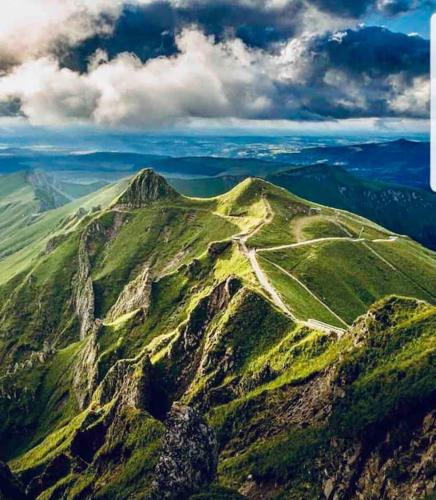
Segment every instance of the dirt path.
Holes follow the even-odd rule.
[[[256,252],[272,252],[284,249],[293,248],[319,243],[330,241],[346,241],[358,243],[362,243],[366,245],[365,243],[369,242],[384,243],[391,243],[396,241],[399,237],[394,236],[384,239],[374,239],[374,240],[363,238],[356,238],[349,236],[343,237],[331,237],[317,238],[315,239],[302,241],[295,243],[263,248],[258,248]],[[394,267],[372,249],[368,247],[372,252],[376,253],[376,255],[388,265],[391,267]]]
[[[293,320],[303,325],[330,333],[334,332],[341,335],[345,330],[316,320],[310,319],[306,321],[299,320],[286,304],[285,304],[277,291],[271,283],[259,264],[257,257],[257,250],[254,248],[248,248],[246,244],[247,240],[252,237],[266,225],[271,222],[273,218],[273,211],[267,199],[263,197],[266,208],[266,212],[263,220],[250,231],[234,236],[233,240],[237,242],[241,253],[247,258],[256,277],[259,283],[269,296],[275,305]],[[302,283],[291,275],[289,276],[294,279],[342,323],[347,327],[349,326],[314,294]],[[277,265],[276,266],[283,272],[288,273]]]
[[[278,308],[295,321],[308,327],[331,333],[335,333],[341,336],[346,330],[314,319],[309,319],[305,321],[299,320],[291,309],[285,304],[280,295],[269,280],[268,277],[262,269],[257,259],[257,253],[263,253],[298,247],[331,241],[345,241],[362,244],[374,255],[390,268],[396,272],[400,272],[397,268],[375,250],[367,243],[385,244],[393,243],[400,238],[396,235],[392,235],[386,238],[371,239],[353,236],[343,225],[338,222],[337,225],[344,231],[345,236],[336,236],[319,238],[303,241],[299,241],[295,243],[264,248],[248,248],[247,241],[260,231],[264,226],[273,220],[273,212],[271,206],[266,197],[262,197],[265,204],[265,214],[261,221],[251,229],[233,236],[233,240],[238,243],[239,250],[248,260],[257,280],[260,285]],[[308,293],[342,324],[345,328],[349,328],[348,324],[301,281],[279,265],[272,262],[267,259],[270,263],[287,276],[295,281]]]
[[[300,280],[285,269],[279,265],[267,259],[269,263],[275,267],[284,274],[296,282],[304,289],[319,303],[327,310],[341,323],[347,328],[350,326],[324,302],[314,293]]]
[[[290,316],[293,320],[297,321],[296,317],[291,311],[284,303],[278,293],[269,281],[267,277],[261,268],[257,260],[256,255],[256,250],[247,248],[244,242],[241,242],[240,245],[242,252],[248,259],[255,274],[258,281],[271,298],[276,306],[282,310],[286,315]]]
[[[237,242],[241,253],[247,258],[258,281],[261,286],[271,298],[274,304],[288,316],[297,322],[297,319],[293,312],[286,306],[278,293],[272,285],[258,263],[256,253],[256,249],[249,249],[246,243],[248,239],[252,237],[263,228],[266,224],[270,223],[273,217],[273,213],[270,205],[266,197],[262,197],[265,204],[265,214],[262,220],[253,228],[249,231],[233,236],[233,240]]]

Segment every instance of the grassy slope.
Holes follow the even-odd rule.
[[[323,165],[318,164],[292,168],[287,170],[266,176],[266,180],[306,199],[318,203],[359,214],[369,219],[377,221],[381,225],[401,234],[406,234],[430,248],[435,248],[436,243],[436,231],[433,214],[435,210],[436,200],[433,194],[423,189],[412,188],[362,179],[356,177],[339,166]],[[170,179],[171,184],[182,193],[192,196],[215,196],[223,193],[241,181],[243,177],[221,176],[202,179]]]
[[[344,227],[357,236],[363,223],[367,237],[386,237],[389,233],[375,225],[346,213],[337,216],[329,209],[313,212],[310,208],[318,208],[264,182],[249,180],[222,197],[205,201],[185,198],[168,204],[164,200],[143,209],[129,210],[122,214],[122,224],[114,230],[117,211],[110,209],[94,215],[102,226],[113,232],[109,238],[95,241],[92,272],[97,299],[97,313],[102,319],[126,283],[134,278],[145,261],[151,264],[156,278],[152,286],[150,308],[145,319],[135,313],[104,323],[99,339],[99,372],[102,377],[117,359],[132,357],[148,345],[158,363],[167,356],[167,345],[175,340],[192,310],[217,282],[236,273],[247,287],[235,296],[226,312],[218,316],[205,334],[218,333],[237,359],[219,389],[227,394],[236,380],[241,382],[242,393],[227,403],[211,409],[208,417],[217,431],[222,448],[220,471],[222,481],[232,487],[239,486],[250,471],[258,476],[285,479],[309,460],[322,444],[324,435],[315,428],[282,430],[271,439],[263,440],[263,430],[277,405],[287,399],[289,386],[298,385],[337,362],[341,353],[350,349],[351,341],[348,336],[337,342],[333,336],[294,324],[267,301],[246,260],[234,244],[219,251],[208,250],[211,243],[257,226],[268,213],[265,197],[276,215],[247,242],[254,247],[295,242],[299,240],[340,235]],[[29,350],[41,350],[46,339],[57,348],[47,362],[22,369],[12,377],[24,396],[17,405],[3,399],[3,432],[17,431],[8,442],[7,456],[16,458],[12,464],[16,470],[37,465],[55,438],[53,431],[68,434],[80,414],[71,391],[75,357],[84,346],[77,339],[77,325],[68,303],[79,238],[85,227],[86,221],[73,226],[68,237],[50,253],[34,262],[31,279],[18,277],[0,290],[5,321],[1,326],[3,359],[24,360]],[[421,289],[433,285],[434,254],[405,240],[383,246],[385,257],[399,266],[408,266],[409,278],[390,269],[358,243],[333,242],[263,255],[294,272],[294,257],[299,259],[298,277],[309,284],[329,305],[351,321],[372,301],[394,291],[434,300]],[[428,305],[418,312],[403,302],[396,309],[402,329],[400,344],[383,343],[379,350],[393,355],[386,372],[381,364],[383,357],[374,351],[377,362],[371,366],[364,360],[366,372],[348,406],[339,408],[337,415],[352,419],[360,397],[367,404],[362,411],[363,425],[381,416],[371,414],[374,374],[378,373],[389,381],[398,359],[405,370],[417,366],[428,369],[429,358],[424,357],[434,349],[428,342],[435,310]],[[299,315],[337,324],[334,317],[297,286],[293,288],[259,255],[259,261],[278,290]],[[118,471],[111,479],[102,477],[102,492],[117,492],[136,487],[138,463],[159,434],[159,424],[152,419],[153,439],[143,429],[145,451],[140,451],[129,467]],[[194,378],[186,397],[192,401],[203,393],[204,380]],[[383,414],[407,392],[403,384],[382,409]],[[429,390],[430,382],[412,386],[409,392],[412,398]],[[96,479],[91,469],[83,481],[91,483]],[[34,249],[48,238],[44,235],[29,247]],[[343,363],[359,363],[350,354]],[[42,446],[22,454],[44,439]],[[189,265],[194,259],[198,262],[194,272]],[[68,487],[76,487],[78,479],[74,477]],[[251,438],[245,442],[240,436],[245,433]],[[102,191],[101,200],[106,200],[107,191]],[[411,344],[412,330],[417,342]],[[30,260],[22,267],[29,270]]]
[[[313,318],[341,327],[341,322],[329,311],[328,307],[347,323],[351,323],[358,315],[363,314],[374,301],[391,294],[408,295],[432,302],[436,302],[436,260],[434,252],[425,249],[406,238],[399,238],[394,241],[382,241],[371,243],[371,240],[388,240],[393,234],[371,222],[356,215],[305,202],[282,189],[257,181],[264,186],[267,200],[274,214],[273,219],[262,227],[247,243],[251,247],[258,249],[290,244],[321,238],[365,238],[364,242],[328,240],[303,246],[269,252],[258,252],[259,263],[292,311],[301,319]],[[273,265],[279,265],[308,287],[315,297],[291,278]]]
[[[406,234],[428,246],[435,248],[436,242],[436,229],[434,223],[433,216],[436,206],[436,198],[431,192],[356,178],[341,168],[334,166],[316,165],[314,166],[297,168],[268,177],[268,180],[308,199],[327,205],[357,213],[401,234]]]
[[[404,299],[391,299],[372,306],[371,312],[388,314],[389,325],[369,319],[374,322],[363,344],[351,347],[352,337],[347,337],[337,343],[319,333],[303,336],[292,334],[284,340],[285,345],[263,361],[286,367],[289,363],[286,358],[291,356],[292,362],[285,372],[273,382],[227,404],[210,410],[209,419],[217,430],[222,449],[220,467],[220,480],[228,486],[237,487],[245,483],[249,473],[260,483],[276,483],[276,491],[292,498],[313,498],[321,496],[322,468],[327,465],[330,454],[342,452],[330,448],[333,442],[347,442],[363,435],[369,426],[386,418],[401,403],[425,400],[434,390],[434,354],[436,347],[433,334],[436,318],[436,308],[423,304],[417,307],[415,302]],[[314,424],[307,422],[302,426],[290,423],[281,427],[279,418],[286,419],[282,412],[292,395],[309,376],[320,372],[333,364],[337,366],[337,380],[343,378],[345,373],[355,374],[344,387],[345,396],[334,401],[331,419]],[[273,436],[265,438],[259,429],[269,429]],[[241,441],[242,432],[249,438]]]
[[[419,257],[415,259],[413,269],[403,267],[401,263],[406,262],[411,250],[409,242],[371,244],[381,254],[395,255],[394,259],[388,257],[390,261],[397,263],[398,267],[394,270],[359,243],[332,241],[298,248],[263,254],[262,263],[267,259],[266,264],[271,269],[269,262],[277,263],[301,281],[347,322],[352,322],[358,315],[363,314],[374,301],[381,297],[392,294],[407,295],[423,299],[432,302],[436,301],[436,269],[434,257],[429,262]],[[276,279],[285,290],[291,294],[292,280],[283,274],[271,276],[274,284]],[[293,305],[292,299],[288,302]]]
[[[56,209],[41,213],[30,222],[27,218],[32,210],[33,193],[29,188],[25,187],[19,191],[15,191],[7,197],[0,199],[0,210],[11,198],[18,201],[14,206],[4,209],[1,214],[2,222],[0,226],[0,256],[0,285],[29,267],[34,259],[43,251],[49,238],[57,234],[64,232],[63,221],[74,214],[81,208],[89,210],[97,206],[103,207],[108,205],[124,187],[126,183],[122,182],[115,185],[104,188],[83,198],[76,200]]]

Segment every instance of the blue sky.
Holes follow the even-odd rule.
[[[385,26],[392,31],[407,33],[416,33],[425,38],[430,39],[430,20],[433,10],[430,5],[420,9],[401,15],[391,18],[378,14],[373,14],[365,18],[364,22],[369,25]]]

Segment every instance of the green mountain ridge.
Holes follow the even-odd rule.
[[[68,190],[71,194],[72,200],[66,200],[59,206],[46,207],[41,210],[41,201],[38,193],[42,191],[42,187],[36,190],[33,179],[38,178],[40,187],[44,178],[49,192],[52,179],[44,174],[39,174],[34,171],[23,171],[9,176],[2,176],[2,186],[0,190],[0,283],[5,282],[13,276],[27,268],[38,255],[43,252],[51,239],[55,239],[58,233],[63,234],[83,217],[88,212],[107,206],[125,187],[126,181],[122,181],[116,184],[98,188],[102,184],[98,183],[87,185],[85,190],[81,187],[77,191],[77,184],[70,184]]]
[[[436,255],[418,244],[351,213],[309,202],[259,178],[249,178],[221,196],[206,199],[182,197],[152,170],[143,170],[130,181],[75,202],[80,206],[101,206],[70,220],[79,207],[71,203],[60,227],[44,233],[45,251],[30,251],[33,258],[0,283],[0,412],[0,459],[9,464],[0,466],[0,490],[8,498],[7,487],[28,498],[388,498],[426,496],[434,487],[433,458],[436,300]],[[37,237],[27,246],[41,248]]]
[[[353,175],[339,165],[315,164],[313,165],[295,166],[273,174],[265,175],[265,179],[311,201],[355,213],[374,221],[400,234],[406,234],[422,244],[432,249],[436,249],[436,228],[433,215],[436,209],[436,197],[430,191],[362,179]],[[203,179],[182,179],[170,178],[169,182],[182,193],[192,196],[214,196],[224,193],[244,179],[235,175]]]

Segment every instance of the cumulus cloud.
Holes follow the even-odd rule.
[[[104,52],[99,51],[91,61],[87,72],[81,73],[63,67],[52,57],[46,57],[24,63],[0,80],[0,103],[21,103],[20,110],[32,123],[45,125],[76,122],[86,122],[114,126],[153,127],[195,118],[212,118],[322,120],[358,117],[379,117],[400,116],[423,118],[428,116],[429,91],[428,78],[428,42],[420,38],[397,34],[378,28],[364,28],[320,36],[309,35],[291,40],[278,54],[251,48],[236,38],[220,42],[192,27],[183,31],[176,39],[177,53],[171,56],[151,59],[143,63],[133,54],[123,53],[109,60]]]
[[[404,116],[418,118],[427,118],[429,114],[429,42],[419,37],[411,37],[381,28],[372,27],[343,31],[303,40],[292,40],[280,56],[280,76],[285,92],[290,96],[298,95],[300,110],[309,110],[313,117],[332,118]]]
[[[152,127],[198,119],[326,120],[347,118],[390,117],[427,118],[429,98],[429,43],[418,36],[395,34],[383,28],[346,29],[367,11],[378,11],[388,15],[396,15],[424,4],[424,0],[237,0],[15,0],[0,21],[0,116],[25,116],[32,124],[43,125],[85,123],[115,126]]]
[[[286,41],[307,31],[316,32],[339,29],[369,11],[379,11],[387,15],[393,15],[417,8],[433,0],[284,0],[15,0],[7,4],[0,18],[0,70],[29,59],[55,54],[63,64],[73,69],[84,69],[88,58],[97,48],[104,48],[112,58],[123,51],[134,52],[142,61],[160,55],[171,55],[177,50],[176,37],[185,28],[195,23],[204,33],[222,40],[231,36],[239,38],[250,47],[267,48]]]
[[[404,115],[421,117],[425,117],[429,115],[430,85],[430,80],[425,77],[417,77],[412,80],[412,82],[404,81],[403,75],[396,75],[389,78],[389,82],[393,89],[395,89],[391,98],[388,104],[390,108],[400,115]]]
[[[36,57],[44,55],[63,46],[74,46],[86,39],[97,34],[109,34],[113,27],[113,23],[120,14],[123,2],[116,0],[112,2],[104,0],[15,0],[4,7],[0,22],[0,68],[4,69],[9,65]]]
[[[20,110],[33,123],[47,125],[71,121],[84,121],[92,118],[92,112],[97,105],[98,93],[96,89],[89,85],[88,78],[66,68],[61,69],[54,59],[46,57],[36,60],[28,61],[17,67],[7,76],[0,78],[0,102],[21,102]]]
[[[89,72],[81,74],[60,66],[53,58],[44,58],[24,63],[7,76],[0,79],[0,101],[20,99],[22,112],[28,117],[31,123],[40,125],[91,120],[98,124],[113,125],[148,126],[157,125],[191,116],[202,117],[237,116],[249,117],[262,116],[270,111],[274,98],[275,89],[273,82],[262,74],[263,68],[256,53],[252,52],[238,40],[215,44],[213,39],[195,30],[186,30],[176,39],[179,53],[173,57],[153,59],[144,64],[135,56],[125,53],[107,62],[100,52],[97,60],[92,61]]]
[[[185,28],[195,23],[206,35],[213,35],[220,41],[230,36],[240,38],[247,46],[273,50],[293,37],[336,30],[354,25],[366,14],[376,12],[386,16],[394,16],[423,6],[434,0],[236,0],[129,0],[121,9],[110,36],[100,33],[65,49],[61,59],[62,64],[72,68],[84,70],[86,60],[98,47],[106,50],[111,58],[124,51],[133,52],[143,61],[158,56],[167,56],[176,53],[176,36]],[[118,6],[121,0],[113,0]]]

